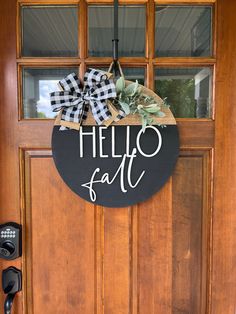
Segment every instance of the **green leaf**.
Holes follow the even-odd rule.
[[[165,113],[161,111],[159,111],[155,114],[160,117],[165,117]]]
[[[140,97],[142,92],[142,88],[143,87],[139,86],[138,81],[136,81],[138,85],[138,87],[136,92]]]
[[[148,125],[152,125],[153,121],[153,119],[149,117],[148,116],[147,123]]]
[[[170,106],[167,101],[167,97],[163,98],[163,105],[168,108],[170,107]]]
[[[117,93],[120,93],[124,90],[125,86],[125,81],[123,77],[120,77],[116,82],[116,89]]]
[[[145,132],[147,125],[152,125],[153,121],[153,116],[164,117],[165,113],[161,111],[161,104],[155,100],[152,96],[146,95],[137,81],[135,83],[131,83],[125,87],[125,81],[123,77],[122,77],[117,80],[116,85],[118,96],[117,96],[115,105],[118,109],[122,109],[127,115],[132,114],[138,114],[142,121],[142,128],[143,132]],[[165,105],[165,98],[162,105]]]
[[[132,83],[128,85],[124,90],[125,95],[128,96],[132,96],[135,88],[135,83]]]
[[[137,79],[135,83],[133,83],[129,84],[124,90],[124,91],[127,96],[134,96],[138,89],[138,85],[139,86]]]
[[[145,107],[145,110],[150,113],[156,113],[160,111],[160,107],[156,107],[158,106],[154,107]]]
[[[142,129],[143,133],[144,133],[146,129],[147,123],[148,122],[146,117],[144,116],[142,116]]]
[[[128,104],[124,102],[119,102],[119,103],[121,107],[124,111],[126,115],[130,114],[130,108]]]
[[[153,103],[145,106],[147,107],[145,108],[156,108],[156,107],[160,108],[160,107],[157,103]]]

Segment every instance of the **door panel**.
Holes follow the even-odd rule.
[[[100,284],[105,293],[102,297],[104,300],[104,305],[105,313],[125,313],[129,310],[130,294],[130,261],[132,258],[132,253],[130,250],[130,229],[131,223],[130,216],[132,209],[122,208],[102,208],[102,218],[104,221],[104,237],[103,241],[100,245],[104,252],[104,263],[102,267],[104,269],[103,280]]]
[[[209,153],[201,152],[182,152],[178,162],[172,179],[151,202],[140,207],[139,230],[140,253],[138,262],[140,271],[138,279],[140,275],[140,313],[205,313],[206,272],[207,252],[206,253],[207,240],[206,236],[208,208],[204,205],[203,196],[206,192],[207,186],[205,183],[210,169],[205,168]]]
[[[94,209],[92,205],[79,198],[67,188],[57,172],[50,154],[47,150],[28,150],[24,152],[25,160],[25,189],[24,193],[25,197],[25,210],[23,214],[25,218],[25,269],[27,281],[26,283],[27,291],[26,302],[32,306],[32,313],[42,313],[42,309],[47,309],[47,313],[72,313],[93,313],[94,309],[95,273],[95,253],[94,249],[95,245],[95,224]]]
[[[206,301],[207,275],[206,270],[209,260],[209,253],[208,248],[209,244],[210,216],[210,196],[209,192],[211,172],[211,151],[191,150],[193,151],[184,151],[178,162],[173,179],[173,193],[172,204],[173,218],[172,223],[173,243],[173,265],[172,269],[173,275],[172,285],[173,301],[173,309],[174,313],[206,313]]]
[[[231,0],[223,1],[218,1],[218,38],[217,42],[218,60],[218,65],[216,69],[216,107],[215,118],[214,183],[213,208],[213,219],[212,268],[212,294],[211,305],[212,313],[220,314],[223,313],[234,313],[236,309],[235,297],[236,293],[236,232],[235,228],[236,224],[236,210],[235,212],[236,196],[235,190],[236,184],[236,147],[235,143],[236,133],[235,123],[236,119],[235,113],[236,103],[235,90],[236,82],[236,69],[235,58],[236,52],[235,39],[236,25],[235,16],[231,10],[235,10],[235,1]]]
[[[141,205],[138,206],[139,212],[138,257],[138,274],[139,308],[139,313],[171,313],[172,309],[171,310],[172,295],[171,291],[172,281],[172,182],[171,178],[169,181],[159,193]]]
[[[104,208],[87,203],[69,190],[59,176],[53,163],[50,150],[31,150],[27,149],[20,152],[24,159],[22,176],[24,203],[23,217],[25,234],[25,248],[24,252],[26,283],[25,307],[31,305],[31,313],[40,313],[45,306],[50,314],[57,309],[57,313],[94,313],[95,308],[97,312],[114,313],[128,313],[132,307],[134,313],[205,313],[207,247],[208,213],[208,177],[210,177],[210,151],[182,151],[173,176],[160,192],[142,204],[128,208]]]

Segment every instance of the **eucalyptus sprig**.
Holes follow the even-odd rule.
[[[143,131],[145,131],[146,126],[153,124],[153,116],[164,117],[165,113],[161,110],[161,106],[154,101],[156,100],[152,97],[143,93],[142,89],[137,80],[133,83],[132,83],[127,86],[125,84],[125,80],[122,76],[116,82],[117,97],[114,102],[115,107],[124,111],[126,115],[131,114],[138,114],[141,118]]]

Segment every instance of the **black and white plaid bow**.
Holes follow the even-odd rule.
[[[61,121],[62,120],[69,122],[74,122],[79,124],[87,118],[87,114],[90,106],[94,119],[99,126],[102,122],[111,118],[112,116],[106,102],[107,99],[116,97],[116,90],[114,82],[108,78],[105,72],[94,69],[88,69],[84,77],[84,86],[83,88],[76,74],[72,73],[67,76],[59,82],[60,85],[64,91],[57,91],[50,94],[51,105],[53,112],[57,112],[62,109]],[[59,128],[62,130],[67,129],[64,127]]]

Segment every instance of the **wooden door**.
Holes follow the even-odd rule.
[[[53,119],[34,119],[31,111],[27,117],[23,112],[24,102],[22,72],[29,68],[77,68],[82,76],[87,66],[107,67],[111,57],[88,56],[87,16],[90,5],[109,4],[109,1],[59,0],[38,1],[22,0],[7,0],[0,3],[0,30],[1,96],[0,135],[1,147],[0,162],[1,176],[0,195],[1,223],[15,221],[23,225],[23,256],[12,262],[0,260],[1,270],[11,265],[23,269],[23,290],[17,296],[13,306],[13,313],[48,314],[74,313],[79,314],[185,314],[211,313],[216,314],[235,314],[236,278],[235,269],[236,253],[236,214],[235,210],[236,162],[235,138],[236,134],[235,92],[236,76],[235,58],[236,54],[235,36],[236,30],[235,14],[236,4],[234,0],[169,1],[159,0],[158,5],[203,5],[211,7],[213,31],[213,52],[211,56],[165,57],[156,56],[154,47],[155,1],[121,1],[122,3],[143,5],[146,14],[145,55],[136,57],[121,57],[122,67],[143,67],[145,74],[145,84],[150,88],[154,88],[155,68],[198,67],[210,67],[213,73],[212,112],[208,118],[177,118],[180,134],[181,152],[174,174],[160,192],[145,202],[128,208],[105,208],[87,203],[76,195],[65,185],[55,169],[51,153],[51,137]],[[51,6],[62,5],[79,7],[79,55],[67,57],[35,57],[22,53],[22,6],[43,5]],[[0,307],[2,313],[4,298],[2,291]]]

